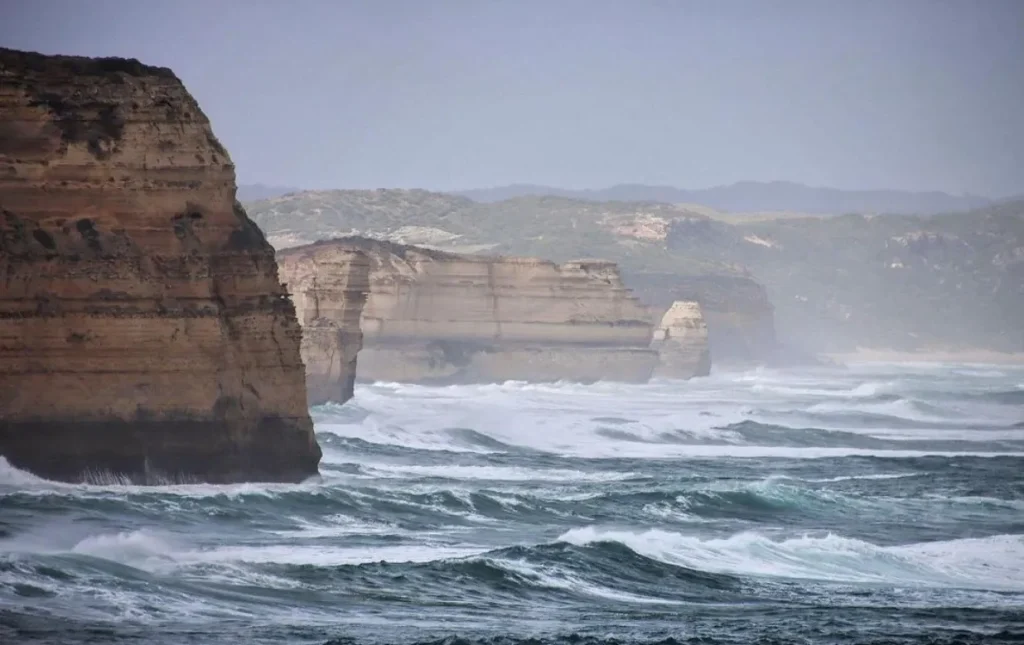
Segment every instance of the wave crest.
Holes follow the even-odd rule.
[[[745,532],[725,538],[700,538],[658,529],[634,531],[585,527],[568,531],[558,538],[571,544],[582,545],[603,542],[618,542],[638,553],[667,563],[715,573],[819,580],[831,582],[907,583],[992,590],[1024,591],[1024,535],[1007,535],[895,546],[880,546],[864,541],[832,534],[775,540],[756,532]]]

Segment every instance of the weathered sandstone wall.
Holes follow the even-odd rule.
[[[460,255],[361,238],[344,238],[279,252],[287,276],[297,259],[327,267],[320,259],[362,253],[369,261],[368,295],[360,317],[364,345],[358,356],[358,380],[430,383],[572,380],[586,382],[600,380],[647,381],[657,363],[657,353],[649,348],[652,329],[649,312],[624,287],[614,264],[598,261],[576,261],[560,265],[537,259]],[[304,288],[290,285],[302,321],[317,299],[303,294]],[[322,281],[330,271],[321,267],[318,280]]]
[[[298,480],[316,473],[320,454],[308,413],[299,347],[301,332],[292,305],[278,277],[273,250],[236,201],[234,166],[198,105],[170,70],[142,65],[135,60],[58,57],[0,49],[0,454],[14,465],[53,479],[80,480],[101,471],[143,482],[180,478],[214,481]]]
[[[363,250],[334,245],[315,245],[279,253],[281,277],[292,296],[303,331],[301,352],[306,371],[309,406],[330,402],[343,403],[352,397],[356,377],[357,355],[363,345],[360,318],[369,288],[370,259]]]
[[[654,333],[651,347],[659,352],[659,364],[655,371],[655,376],[669,378],[689,378],[710,375],[711,359],[708,341],[708,326],[704,319],[699,303],[692,301],[675,301],[663,316]]]

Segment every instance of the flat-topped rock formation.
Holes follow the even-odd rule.
[[[663,316],[654,332],[651,347],[659,352],[659,364],[655,371],[655,376],[669,378],[690,378],[710,375],[711,359],[708,341],[708,326],[704,319],[699,303],[692,301],[675,301]]]
[[[642,382],[649,379],[658,361],[657,353],[649,348],[652,330],[649,313],[622,284],[616,265],[601,261],[577,261],[557,264],[539,259],[462,255],[361,238],[343,238],[279,252],[285,275],[292,275],[293,262],[320,265],[319,282],[332,279],[329,259],[360,253],[369,261],[368,295],[360,317],[364,344],[358,358],[357,378],[362,381],[433,383],[570,380],[584,382],[607,380]],[[304,287],[290,285],[302,321],[317,301]]]
[[[130,60],[50,56],[0,49],[0,454],[13,465],[50,478],[77,481],[102,472],[140,482],[188,479],[218,482],[249,480],[297,481],[316,473],[320,454],[308,414],[300,347],[301,329],[277,272],[273,250],[236,200],[234,166],[199,107],[172,72]]]
[[[600,257],[616,263],[628,288],[646,305],[664,313],[676,299],[699,301],[709,328],[709,340],[717,364],[751,365],[769,361],[778,353],[773,308],[764,286],[742,267],[746,251],[769,250],[770,241],[738,234],[735,226],[712,218],[723,214],[694,204],[635,202],[598,202],[551,196],[515,198],[493,203],[476,203],[461,196],[420,190],[379,189],[357,190],[300,191],[248,204],[249,212],[278,250],[336,237],[359,236],[465,254],[541,257],[560,262],[579,257]]]
[[[306,368],[307,388],[310,406],[330,402],[343,403],[352,397],[356,378],[357,355],[363,345],[360,318],[369,288],[370,258],[363,250],[339,245],[315,245],[279,253],[281,276],[292,296],[303,330],[301,352]]]

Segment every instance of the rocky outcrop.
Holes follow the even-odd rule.
[[[55,57],[0,49],[0,454],[14,465],[46,477],[76,481],[101,471],[140,482],[185,479],[214,481],[265,480],[296,481],[316,473],[320,455],[308,413],[299,348],[301,333],[292,305],[278,277],[273,250],[236,200],[234,166],[198,105],[170,70],[142,65],[137,60]]]
[[[655,371],[656,377],[685,379],[710,375],[711,359],[708,341],[708,327],[703,317],[699,303],[692,301],[675,301],[663,316],[659,324],[655,329],[651,347],[659,352],[659,363]]]
[[[281,276],[292,296],[303,330],[301,352],[306,368],[307,387],[309,406],[330,402],[343,403],[353,396],[358,354],[363,345],[360,318],[369,288],[370,259],[364,250],[337,245],[316,245],[280,253]]]
[[[743,276],[709,275],[701,276],[654,273],[633,273],[627,276],[628,282],[644,302],[657,309],[666,310],[677,301],[691,301],[699,303],[707,327],[710,350],[716,365],[744,365],[761,362],[770,362],[778,351],[774,321],[774,310],[763,286],[751,279]]]
[[[361,316],[363,346],[358,359],[358,378],[363,381],[434,383],[568,380],[586,382],[601,380],[647,381],[657,362],[657,353],[649,348],[652,329],[647,311],[624,287],[614,264],[600,261],[578,261],[561,264],[530,258],[509,258],[454,254],[362,238],[344,238],[279,252],[286,276],[293,274],[292,264],[318,268],[303,284],[310,285],[340,278],[330,259],[363,254],[369,262],[369,289]],[[297,283],[291,286],[301,320],[318,319],[310,311],[318,299]],[[348,325],[332,314],[328,315],[340,326]],[[321,289],[318,297],[331,297],[327,290]]]

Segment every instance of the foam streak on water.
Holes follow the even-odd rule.
[[[322,477],[299,484],[126,486],[115,481],[73,486],[42,480],[0,461],[0,642],[253,642],[336,643],[487,642],[646,643],[650,642],[955,643],[1021,642],[1024,620],[1024,369],[1003,366],[879,365],[797,371],[758,370],[684,382],[660,381],[645,385],[505,384],[438,388],[383,383],[359,388],[354,402],[312,410],[323,452]]]

